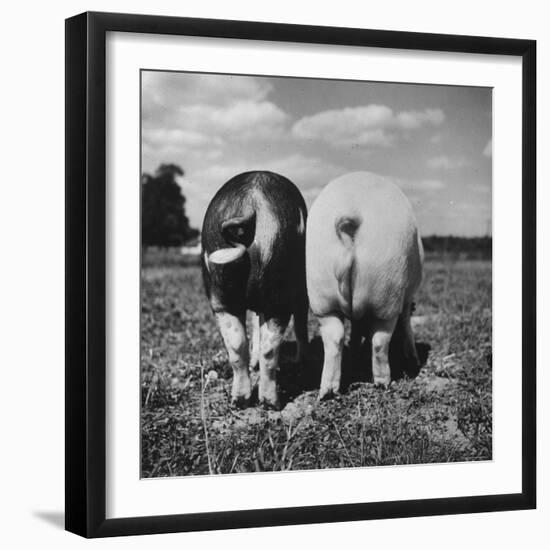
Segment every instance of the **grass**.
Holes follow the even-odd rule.
[[[293,353],[292,330],[284,346],[279,376],[283,409],[279,412],[253,407],[240,411],[232,410],[229,405],[232,372],[227,362],[226,353],[203,291],[200,268],[191,262],[145,260],[142,275],[141,395],[142,477],[152,477],[369,466],[487,460],[492,456],[491,299],[491,265],[489,261],[431,259],[426,263],[424,282],[417,296],[413,327],[417,341],[424,350],[431,346],[427,361],[417,378],[396,380],[388,390],[382,390],[365,381],[354,381],[350,374],[347,390],[334,401],[316,402],[322,363],[322,348],[315,319],[310,319],[311,357],[306,365],[293,365],[289,359]]]

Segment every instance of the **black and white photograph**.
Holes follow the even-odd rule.
[[[491,146],[492,126],[491,89],[485,88],[176,72],[141,71],[142,96],[141,450],[142,477],[155,477],[491,460],[492,455]]]
[[[140,332],[141,478],[150,478],[486,461],[492,460],[492,88],[480,87],[141,70],[141,327]]]

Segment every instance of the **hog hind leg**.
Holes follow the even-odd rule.
[[[321,400],[332,397],[339,392],[340,388],[341,374],[341,368],[345,330],[343,319],[339,316],[333,315],[319,317],[320,329],[324,351],[324,360],[318,399]]]
[[[229,361],[233,370],[233,379],[231,395],[231,399],[232,405],[238,408],[243,408],[249,406],[252,391],[251,382],[249,374],[249,358],[248,343],[245,322],[246,318],[245,313],[236,315],[226,312],[217,312],[216,318],[228,355]]]
[[[272,409],[279,409],[280,403],[278,394],[277,373],[279,366],[279,359],[280,349],[289,320],[290,315],[270,316],[260,313],[260,346],[259,363],[260,367],[258,391],[258,397],[260,402],[265,408]]]
[[[258,369],[259,365],[260,357],[260,321],[259,314],[253,311],[251,315],[251,330],[252,334],[251,341],[250,368],[254,370]]]
[[[405,361],[404,366],[405,373],[410,377],[413,378],[419,374],[421,363],[417,352],[416,345],[411,325],[411,319],[412,305],[411,301],[406,301],[398,321],[401,327],[401,332],[403,335],[403,340],[402,344],[403,348]]]
[[[392,335],[397,321],[397,317],[389,320],[373,319],[371,326],[371,345],[372,361],[373,381],[375,385],[379,386],[388,387],[391,382],[391,373],[389,361],[389,347]]]

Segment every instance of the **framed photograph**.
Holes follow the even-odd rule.
[[[80,535],[94,537],[528,509],[536,506],[535,321],[536,43],[528,40],[87,12],[66,20],[66,529]]]

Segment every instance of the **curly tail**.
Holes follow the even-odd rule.
[[[242,257],[246,252],[248,247],[252,244],[255,235],[256,217],[255,210],[245,215],[229,219],[222,222],[220,228],[223,237],[230,246],[216,250],[206,257],[209,263],[221,265],[233,262]]]
[[[361,219],[350,217],[342,217],[337,220],[335,226],[336,233],[343,245],[343,253],[339,261],[335,270],[335,276],[338,283],[338,290],[343,301],[343,305],[344,311],[348,316],[352,316],[353,306],[352,300],[353,292],[353,286],[355,278],[355,236],[361,222]]]

